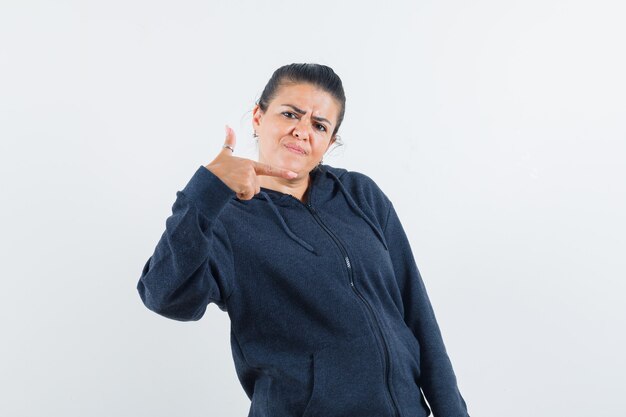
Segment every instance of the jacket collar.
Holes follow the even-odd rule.
[[[289,237],[312,253],[317,254],[314,248],[310,243],[298,236],[291,230],[276,205],[288,205],[297,204],[316,207],[327,199],[332,197],[334,188],[338,187],[346,200],[350,208],[366,222],[372,229],[387,251],[388,249],[387,244],[382,232],[368,216],[362,211],[340,179],[348,171],[342,168],[338,168],[323,164],[320,164],[310,172],[311,182],[307,191],[307,204],[303,203],[292,195],[283,193],[279,191],[261,187],[261,191],[252,198],[257,200],[266,202],[277,219],[282,228]]]

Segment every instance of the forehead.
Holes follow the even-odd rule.
[[[280,106],[286,104],[290,104],[295,106],[308,112],[313,110],[314,115],[319,116],[326,117],[332,120],[336,118],[339,109],[338,104],[331,94],[311,84],[300,83],[298,84],[284,84],[277,90],[277,94],[270,104],[270,106]]]

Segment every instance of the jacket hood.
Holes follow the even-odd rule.
[[[320,164],[310,172],[310,184],[308,190],[307,203],[302,202],[293,196],[279,191],[261,187],[261,191],[253,197],[253,200],[266,202],[284,231],[289,237],[312,253],[317,254],[314,247],[304,239],[293,232],[288,225],[276,205],[283,205],[298,204],[305,205],[309,210],[313,210],[317,204],[321,204],[328,199],[334,194],[336,188],[342,193],[350,208],[366,222],[372,229],[387,251],[388,249],[383,233],[369,217],[361,210],[340,179],[348,171],[343,168],[338,168],[327,165]]]

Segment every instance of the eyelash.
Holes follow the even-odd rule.
[[[322,127],[324,132],[326,131],[326,127],[323,125],[318,123],[317,125]],[[286,114],[286,113],[290,114],[295,115],[293,112],[285,111],[283,112],[282,113],[282,114]]]

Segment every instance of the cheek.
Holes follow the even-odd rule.
[[[312,154],[316,155],[316,156],[320,155],[324,153],[326,149],[326,145],[325,142],[321,141],[312,148]]]
[[[283,122],[281,123],[277,123],[273,125],[271,129],[270,128],[271,133],[276,140],[280,140],[285,137],[290,135],[290,131],[291,127],[289,124]]]

